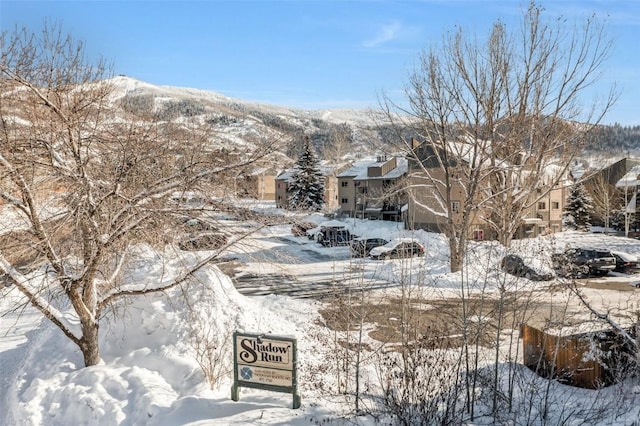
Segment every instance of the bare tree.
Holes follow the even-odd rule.
[[[590,192],[591,197],[593,201],[594,215],[601,220],[605,228],[605,232],[609,232],[614,212],[619,210],[624,207],[624,198],[622,193],[611,183],[608,175],[597,173],[586,184]]]
[[[447,234],[450,245],[452,272],[461,268],[471,224],[480,224],[495,233],[499,241],[508,246],[523,218],[535,203],[560,183],[571,161],[587,142],[585,135],[598,123],[615,99],[613,91],[602,101],[589,107],[584,102],[585,93],[599,77],[610,48],[610,42],[604,37],[603,26],[590,17],[581,28],[575,28],[569,35],[564,29],[567,24],[558,22],[556,27],[544,22],[541,7],[531,1],[519,28],[511,29],[499,21],[494,24],[486,40],[466,37],[463,28],[445,37],[442,44],[422,53],[418,68],[410,75],[406,91],[408,107],[399,107],[386,98],[383,103],[389,119],[399,128],[413,130],[400,138],[403,148],[411,158],[413,204],[429,212],[438,228]]]
[[[322,158],[328,161],[332,164],[339,164],[344,161],[344,157],[351,152],[351,143],[353,138],[352,134],[352,130],[348,124],[344,123],[338,125],[331,129],[330,136],[328,144],[323,147],[322,152]]]
[[[24,294],[27,300],[81,349],[86,367],[100,362],[98,331],[101,317],[122,298],[165,290],[188,281],[192,274],[217,256],[216,252],[162,282],[129,282],[127,275],[135,266],[141,252],[137,247],[150,246],[161,252],[172,236],[168,231],[176,227],[176,216],[189,211],[174,194],[202,190],[216,183],[215,178],[262,155],[260,148],[234,163],[215,147],[213,136],[199,127],[162,121],[151,113],[127,114],[117,104],[118,92],[103,60],[94,65],[85,59],[83,45],[64,35],[58,26],[46,26],[40,35],[21,30],[2,33],[0,40],[0,198],[5,204],[5,215],[15,220],[3,230],[0,247],[0,270],[6,280]]]

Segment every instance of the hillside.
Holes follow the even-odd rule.
[[[617,123],[613,125],[603,125],[598,127],[590,144],[587,151],[597,154],[605,153],[619,155],[624,154],[627,156],[638,156],[640,153],[640,126],[623,126]]]
[[[340,160],[351,158],[356,152],[362,155],[369,155],[375,152],[375,141],[379,140],[376,123],[382,121],[381,115],[374,117],[371,111],[350,110],[346,109],[334,110],[319,110],[311,111],[250,102],[230,98],[215,92],[189,88],[166,86],[158,86],[123,76],[111,79],[117,87],[116,95],[111,99],[125,111],[151,113],[161,120],[178,121],[207,127],[215,133],[216,143],[231,149],[260,139],[269,138],[283,142],[283,153],[291,162],[298,156],[297,148],[303,136],[308,135],[322,159],[330,144],[338,139],[347,145],[343,151],[341,158],[324,158],[329,160]],[[281,165],[283,159],[277,159]]]
[[[267,140],[277,141],[281,148],[268,159],[278,169],[289,167],[298,157],[302,139],[308,136],[321,159],[336,163],[380,154],[384,150],[383,141],[387,120],[382,111],[344,109],[322,110],[306,110],[246,101],[227,97],[217,92],[185,87],[159,86],[124,76],[110,78],[116,89],[109,99],[117,117],[130,113],[148,114],[157,120],[185,124],[212,132],[211,140],[217,148],[242,152],[243,147]],[[604,125],[598,126],[585,152],[585,156],[599,156],[603,154],[636,155],[640,152],[640,132],[638,127],[625,127],[617,124],[612,126]]]

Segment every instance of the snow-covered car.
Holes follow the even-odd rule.
[[[616,261],[616,265],[614,271],[618,272],[627,273],[637,273],[639,268],[639,260],[637,256],[625,252],[615,251],[611,251],[611,253],[614,257]]]
[[[316,235],[320,232],[321,228],[320,226],[315,226],[305,231],[306,236],[311,240],[315,240],[316,239]]]
[[[416,255],[420,256],[424,255],[425,251],[424,247],[416,238],[396,238],[384,245],[371,249],[370,256],[373,259],[407,258],[412,257]]]
[[[503,271],[512,275],[529,279],[535,281],[548,281],[553,279],[554,275],[552,271],[541,267],[540,265],[530,265],[526,263],[522,257],[514,254],[508,254],[501,259],[500,266]]]
[[[332,221],[323,222],[319,226],[306,231],[307,236],[312,239],[325,246],[331,247],[348,245],[352,239],[357,237],[351,233],[346,224],[333,220]]]
[[[354,238],[350,243],[350,249],[353,257],[367,257],[372,249],[376,247],[382,246],[388,243],[389,241],[385,239],[381,238]]]

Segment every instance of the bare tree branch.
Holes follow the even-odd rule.
[[[571,161],[587,143],[587,137],[616,99],[614,87],[600,104],[585,105],[586,90],[598,79],[611,47],[611,42],[605,35],[603,25],[590,18],[583,27],[567,31],[566,26],[549,24],[542,16],[542,8],[531,0],[518,28],[512,29],[497,21],[483,40],[465,34],[463,28],[446,35],[441,43],[423,51],[415,71],[410,74],[406,89],[407,107],[402,107],[385,98],[382,105],[388,120],[396,130],[396,141],[389,141],[409,157],[412,181],[408,188],[416,207],[430,206],[428,210],[416,210],[416,226],[443,231],[449,239],[452,272],[461,269],[467,239],[473,229],[481,228],[508,247],[525,218],[530,218],[540,200],[562,187]]]

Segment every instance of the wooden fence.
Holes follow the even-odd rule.
[[[524,324],[521,329],[521,335],[523,342],[523,350],[524,364],[542,377],[553,378],[570,385],[584,388],[595,389],[615,383],[621,372],[630,360],[634,358],[621,336],[611,331],[601,331],[589,333],[581,333],[564,336],[551,334]]]

